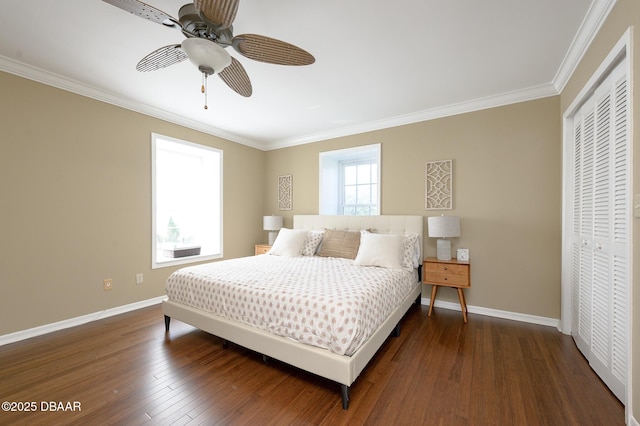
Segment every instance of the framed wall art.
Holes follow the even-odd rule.
[[[430,210],[453,209],[452,164],[452,160],[443,160],[439,161],[427,162],[425,166],[425,210]]]
[[[283,175],[278,177],[278,210],[292,210],[292,175]]]

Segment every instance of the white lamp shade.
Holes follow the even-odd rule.
[[[283,226],[283,217],[281,216],[277,216],[273,215],[271,216],[264,216],[263,219],[263,230],[270,231],[276,231],[280,230]]]
[[[182,42],[181,47],[186,53],[190,61],[197,66],[199,70],[208,74],[216,74],[220,72],[225,68],[231,64],[231,57],[223,47],[209,40],[198,38],[187,38]],[[211,70],[210,73],[206,71]]]
[[[428,217],[428,233],[429,237],[437,238],[460,237],[460,219],[456,216],[442,216]]]

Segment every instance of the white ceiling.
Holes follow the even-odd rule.
[[[134,68],[140,59],[159,47],[183,42],[184,36],[178,31],[145,20],[98,0],[66,0],[46,1],[2,0],[0,19],[0,69],[193,128],[240,143],[266,150],[399,125],[499,105],[558,94],[615,0],[347,0],[241,0],[234,26],[234,34],[251,33],[265,35],[297,45],[315,55],[316,63],[303,67],[288,67],[251,61],[229,48],[229,53],[243,64],[254,86],[251,98],[240,97],[215,76],[209,78],[208,110],[203,110],[204,99],[200,91],[201,75],[189,60],[151,73],[140,73]],[[151,5],[175,17],[186,0],[144,0]]]

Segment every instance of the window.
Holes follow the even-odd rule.
[[[380,144],[365,146],[334,151],[320,153],[320,214],[347,215],[380,215],[379,203],[380,185]]]
[[[340,187],[342,193],[340,197],[339,208],[339,212],[344,215],[373,215],[378,214],[377,195],[377,162],[374,160],[364,160],[362,161],[348,161],[340,163],[341,182]]]
[[[159,135],[153,133],[152,138],[152,268],[156,268],[218,258],[222,257],[222,151],[217,149],[191,143]]]

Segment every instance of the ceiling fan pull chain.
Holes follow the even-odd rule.
[[[201,92],[204,93],[205,101],[204,108],[205,110],[208,109],[207,100],[207,88],[208,74],[204,72],[202,74],[203,77],[202,78],[203,82],[202,83]]]

